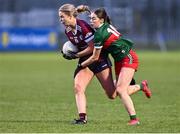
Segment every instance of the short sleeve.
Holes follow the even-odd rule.
[[[97,49],[99,49],[103,47],[103,44],[101,34],[100,34],[97,32],[95,32],[94,39],[94,47]]]
[[[87,43],[94,39],[94,30],[88,25],[90,24],[88,24],[84,21],[81,20],[81,24],[80,22],[81,26],[81,29],[84,37],[84,41]]]

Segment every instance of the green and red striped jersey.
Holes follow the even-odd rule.
[[[105,50],[105,52],[110,53],[114,59],[115,61],[119,61],[127,55],[128,55],[130,50],[131,50],[133,46],[133,42],[132,42],[129,40],[122,38],[122,35],[111,25],[107,23],[105,23],[97,29],[94,35],[94,38],[95,48],[101,48]]]

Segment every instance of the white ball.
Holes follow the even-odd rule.
[[[65,42],[62,48],[63,53],[68,56],[71,56],[71,54],[67,52],[69,51],[76,52],[74,53],[78,52],[78,48],[73,44],[69,41]]]

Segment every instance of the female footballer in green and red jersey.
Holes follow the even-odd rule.
[[[130,117],[130,122],[129,120],[128,125],[136,125],[140,123],[138,118],[137,120],[136,115],[136,113],[133,102],[129,94],[128,93],[128,88],[132,78],[133,78],[134,74],[138,67],[139,62],[138,61],[138,57],[136,53],[132,50],[133,44],[130,40],[124,39],[120,33],[111,25],[110,20],[106,12],[103,8],[100,8],[91,13],[91,17],[90,21],[91,25],[95,30],[94,39],[94,48],[92,56],[90,57],[85,61],[80,64],[80,66],[85,67],[99,59],[100,54],[102,51],[106,53],[111,54],[115,62],[115,70],[117,81],[116,86],[116,90],[120,97]],[[141,86],[143,86],[142,90],[143,89],[147,97],[151,98],[151,92],[147,85],[147,81],[146,80],[142,82]]]

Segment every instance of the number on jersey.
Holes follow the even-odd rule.
[[[115,26],[114,28],[111,24],[109,28],[107,28],[107,30],[108,32],[114,34],[116,36],[120,36],[121,35],[115,28]]]

